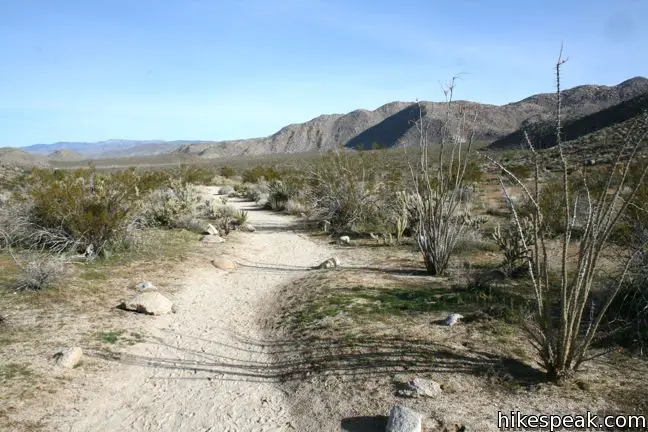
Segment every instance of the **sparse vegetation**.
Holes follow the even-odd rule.
[[[562,180],[552,205],[559,207],[553,211],[560,211],[562,236],[559,248],[560,257],[558,267],[554,267],[548,249],[549,235],[543,224],[551,215],[542,204],[539,180],[540,165],[535,156],[533,184],[529,187],[497,161],[508,177],[524,190],[527,200],[532,203],[531,226],[523,224],[502,180],[502,187],[510,205],[523,247],[531,251],[528,268],[535,294],[535,307],[533,325],[526,326],[528,333],[551,380],[560,383],[572,377],[582,364],[592,358],[589,351],[609,308],[622,288],[630,267],[640,250],[628,251],[620,255],[615,262],[619,272],[613,285],[606,293],[602,303],[594,304],[593,297],[600,274],[601,254],[608,248],[610,235],[636,197],[648,171],[648,167],[642,168],[634,185],[628,183],[631,164],[624,164],[624,158],[633,161],[648,132],[648,122],[644,122],[643,131],[637,138],[624,141],[605,176],[604,186],[598,194],[591,192],[586,175],[580,178],[581,189],[584,193],[579,194],[569,175],[569,164],[562,151],[560,68],[564,61],[561,55],[556,65],[557,89],[557,103],[555,133],[562,171]],[[577,258],[575,263],[571,263],[569,248],[577,247]],[[574,240],[572,236],[577,225],[582,227],[581,237]],[[579,199],[585,202],[586,211],[581,214],[577,205]],[[530,151],[536,156],[536,151],[529,140]],[[558,278],[553,277],[554,270],[560,274]],[[533,245],[525,243],[529,236]]]

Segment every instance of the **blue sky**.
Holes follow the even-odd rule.
[[[563,72],[564,87],[589,83],[612,85],[637,75],[648,76],[648,26],[642,25],[648,13],[647,0],[461,0],[445,1],[423,0],[273,0],[0,0],[0,145],[18,146],[59,141],[94,141],[115,138],[140,139],[235,139],[269,135],[289,123],[303,122],[324,113],[343,113],[359,108],[374,109],[390,101],[442,100],[441,83],[460,73],[456,98],[496,104],[510,103],[535,93],[552,91],[554,64],[562,41],[570,59]]]

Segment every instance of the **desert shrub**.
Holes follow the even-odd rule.
[[[230,166],[222,166],[220,169],[220,175],[228,179],[230,179],[236,175],[236,169]]]
[[[305,197],[320,219],[330,222],[330,230],[334,233],[340,233],[348,231],[356,232],[385,231],[387,222],[385,216],[382,212],[384,208],[383,203],[387,196],[393,197],[389,190],[395,186],[384,180],[382,167],[376,163],[375,156],[363,153],[357,154],[351,154],[344,152],[329,152],[313,165],[310,170]]]
[[[142,215],[149,226],[169,228],[183,228],[194,230],[197,226],[195,220],[198,215],[198,209],[199,199],[193,187],[189,184],[179,179],[174,179],[170,181],[169,186],[154,190],[145,199],[142,208]]]
[[[173,172],[172,177],[178,179],[184,183],[199,185],[210,185],[215,175],[215,173],[213,169],[182,164],[178,169]]]
[[[226,196],[231,194],[234,192],[234,188],[231,186],[222,186],[219,191],[219,195],[224,195]]]
[[[520,226],[513,220],[506,227],[502,228],[499,222],[491,236],[504,255],[504,261],[502,265],[504,271],[507,275],[511,275],[516,270],[526,265],[531,253],[530,247],[534,246],[534,239],[532,233],[532,225],[529,219],[524,218],[520,220]]]
[[[615,344],[641,355],[648,355],[648,253],[644,252],[641,257],[632,266],[630,270],[630,276],[623,284],[606,312],[604,324],[602,328],[602,335],[601,342],[608,344]],[[595,302],[602,304],[606,298],[598,298]],[[614,282],[609,284],[614,290]]]
[[[532,174],[532,168],[528,165],[513,165],[507,168],[510,172],[520,179],[524,179],[529,178]],[[502,175],[505,172],[501,172]]]
[[[242,181],[248,183],[256,183],[262,180],[269,181],[278,180],[282,177],[280,172],[273,166],[256,166],[256,167],[248,169],[242,172]]]
[[[462,175],[462,182],[466,184],[475,183],[480,183],[482,179],[483,173],[481,166],[477,160],[471,159],[466,163],[464,172]],[[454,181],[454,177],[453,179],[450,181]]]
[[[292,198],[288,200],[285,205],[285,212],[289,214],[298,216],[302,214],[309,215],[311,214],[312,210],[307,204],[297,199]]]
[[[66,172],[54,172],[36,169],[31,173],[28,190],[17,195],[17,206],[24,211],[17,221],[23,229],[16,241],[29,248],[43,248],[62,252],[72,248],[84,250],[91,246],[98,254],[111,245],[120,242],[120,237],[124,236],[131,217],[137,208],[140,194],[138,187],[138,177],[133,169],[110,174],[100,174],[93,168]]]
[[[158,189],[165,186],[168,186],[172,178],[169,172],[161,170],[147,170],[139,175],[137,186],[141,194],[144,194],[153,190]]]
[[[233,216],[234,221],[237,226],[242,226],[246,224],[249,218],[249,214],[248,212],[243,210],[238,210]]]
[[[33,291],[42,290],[53,286],[63,276],[64,270],[63,260],[59,256],[44,254],[33,254],[23,259],[15,258],[15,261],[20,271],[19,276],[14,285],[16,290],[21,291]]]
[[[278,180],[274,180],[268,183],[268,197],[266,205],[269,208],[275,211],[284,211],[286,208],[287,202],[292,199],[297,197],[299,191],[295,185],[289,182]]]

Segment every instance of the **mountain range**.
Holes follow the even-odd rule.
[[[145,141],[114,139],[94,143],[82,142],[61,142],[53,144],[40,144],[24,147],[20,150],[39,156],[50,156],[56,160],[68,160],[109,158],[155,155],[174,153],[207,158],[231,157],[249,155],[322,151],[343,146],[350,149],[390,148],[410,145],[418,142],[418,134],[414,123],[421,114],[429,129],[430,138],[434,141],[445,112],[445,102],[421,102],[420,106],[411,102],[390,102],[372,111],[360,109],[346,114],[332,114],[322,115],[304,123],[288,125],[271,136],[251,139],[222,141],[199,141],[187,140],[175,141],[149,140]],[[453,103],[472,119],[476,113],[476,121],[472,123],[476,140],[498,143],[492,148],[506,148],[519,142],[521,130],[531,128],[542,130],[555,113],[556,93],[534,95],[519,101],[500,106],[463,101]],[[648,92],[648,78],[635,77],[614,86],[584,85],[565,90],[562,94],[562,111],[564,121],[570,124],[576,121],[626,102],[635,100],[634,108],[645,103]]]

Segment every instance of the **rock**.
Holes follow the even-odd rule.
[[[328,259],[320,264],[314,267],[314,269],[327,269],[339,267],[340,263],[339,259],[337,257],[333,257]]]
[[[206,235],[202,237],[201,242],[208,244],[222,243],[226,241],[223,238],[218,235]]]
[[[206,230],[205,228],[205,232],[207,235],[214,236],[218,236],[220,235],[218,230],[211,224],[208,224]]]
[[[235,270],[237,267],[237,263],[229,259],[223,257],[219,257],[214,259],[210,262],[217,268],[223,270]]]
[[[123,309],[151,315],[163,315],[172,312],[173,307],[173,303],[167,298],[159,292],[144,292],[139,294],[127,301],[122,301],[122,303],[118,306]]]
[[[342,244],[349,245],[351,240],[349,236],[341,236],[339,239],[340,243]]]
[[[413,398],[424,397],[434,397],[438,395],[442,392],[441,386],[436,382],[432,380],[421,378],[416,378],[407,382],[402,389],[398,390],[397,394],[400,396]]]
[[[421,414],[409,408],[399,405],[394,405],[390,412],[386,428],[386,432],[421,432],[422,423]]]
[[[242,231],[251,232],[255,232],[256,230],[256,229],[253,225],[249,224],[244,224],[241,228]]]
[[[135,285],[135,289],[139,291],[153,290],[157,288],[150,282],[148,281],[144,281]]]
[[[57,365],[63,367],[71,369],[78,365],[82,357],[83,353],[82,349],[79,347],[73,347],[64,350],[55,354],[54,357]]]
[[[465,318],[461,315],[456,313],[452,313],[444,322],[444,324],[451,327],[458,323],[458,322],[461,318]]]

